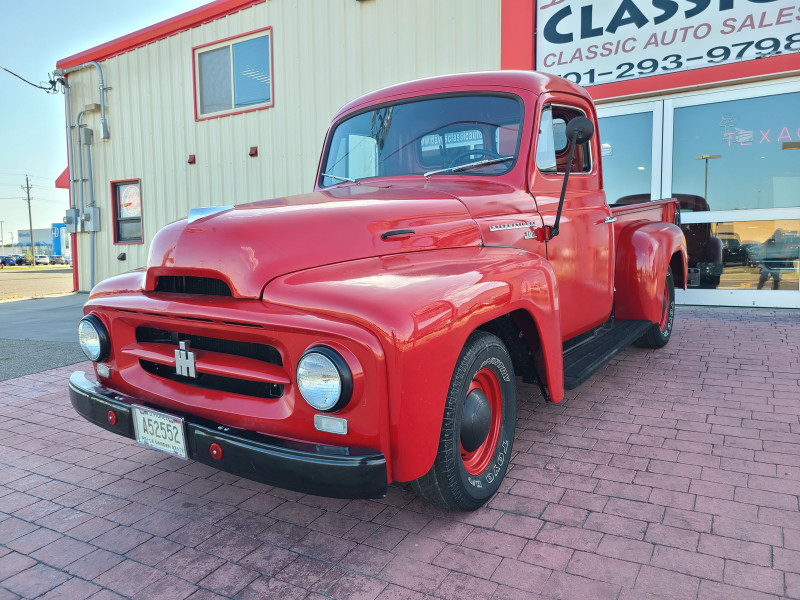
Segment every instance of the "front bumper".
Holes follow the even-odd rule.
[[[243,430],[234,429],[187,415],[176,414],[185,419],[185,433],[188,456],[192,459],[229,473],[266,484],[303,493],[338,498],[380,498],[386,496],[387,482],[387,469],[384,454],[371,449],[324,446],[285,440]],[[132,397],[121,395],[90,382],[81,370],[71,374],[69,385],[71,402],[76,411],[89,421],[107,430],[135,440],[131,404],[145,404]],[[222,448],[222,459],[213,459],[209,449],[214,442]],[[113,426],[107,418],[112,409],[117,416]]]

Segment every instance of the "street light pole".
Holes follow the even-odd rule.
[[[698,160],[705,160],[705,178],[704,195],[704,199],[708,205],[708,163],[709,159],[718,159],[722,157],[721,155],[714,155],[704,154],[693,159]]]

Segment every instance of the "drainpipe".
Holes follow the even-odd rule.
[[[76,182],[78,201],[77,207],[79,210],[79,215],[83,215],[85,209],[84,194],[84,182],[87,180],[84,173],[82,151],[83,153],[83,140],[81,132],[84,126],[81,122],[83,117],[88,111],[84,110],[77,114],[75,127],[78,139],[77,158],[77,174]],[[79,220],[80,225],[79,229],[81,232],[84,230],[83,221]]]
[[[83,130],[87,169],[87,181],[89,201],[88,205],[94,215],[96,216],[95,204],[93,190],[93,184],[92,161],[91,148],[93,141],[93,130],[89,128]],[[90,240],[90,290],[94,288],[95,282],[95,241],[97,224],[95,222],[89,232]]]
[[[65,76],[61,76],[58,81],[63,87],[65,98],[65,116],[68,158],[69,191],[70,201],[70,208],[75,209],[76,205],[74,173],[73,162],[73,147],[71,114],[70,87]],[[71,233],[71,261],[73,273],[73,291],[78,291],[79,287],[77,257],[77,233]]]

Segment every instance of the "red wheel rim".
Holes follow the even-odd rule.
[[[481,370],[474,376],[465,396],[476,389],[481,390],[487,398],[491,411],[491,422],[490,429],[485,441],[473,452],[466,452],[461,445],[461,452],[462,460],[467,473],[474,476],[479,475],[490,465],[497,447],[500,434],[502,413],[502,394],[498,378],[492,370],[487,368]]]

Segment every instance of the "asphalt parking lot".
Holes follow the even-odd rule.
[[[85,357],[77,342],[77,323],[83,314],[82,307],[89,295],[78,293],[58,293],[45,296],[9,301],[0,301],[0,382],[6,380],[40,372],[57,367],[84,361]],[[8,282],[0,279],[3,284]]]
[[[673,339],[663,350],[628,349],[558,405],[544,404],[537,388],[519,383],[519,414],[512,465],[500,492],[483,508],[472,513],[443,512],[420,502],[406,485],[393,485],[386,499],[373,501],[330,500],[271,488],[164,455],[102,431],[76,416],[67,399],[67,380],[72,368],[89,369],[86,362],[0,382],[0,600],[23,598],[188,598],[483,599],[690,599],[761,600],[800,597],[800,315],[795,311],[679,307]]]

